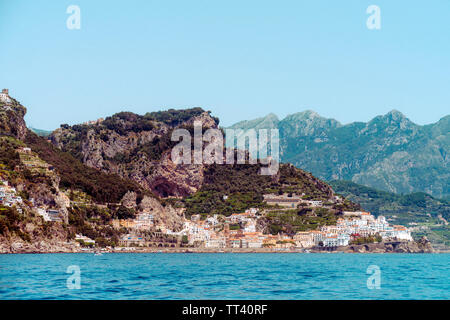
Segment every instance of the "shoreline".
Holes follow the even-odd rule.
[[[33,251],[5,252],[0,253],[0,255],[7,254],[62,254],[73,253],[77,254],[84,253],[94,254],[99,251],[101,254],[108,253],[186,253],[248,253],[288,253],[317,254],[332,253],[337,254],[341,253],[350,254],[406,254],[420,254],[441,253],[443,254],[450,253],[450,250],[434,250],[412,251],[398,251],[376,250],[363,250],[365,251],[351,250],[349,247],[332,250],[328,250],[320,248],[312,248],[308,250],[302,249],[276,249],[254,248],[222,248],[222,250],[201,248],[129,248],[125,250],[124,249],[94,250],[56,251]]]
[[[33,254],[40,253],[44,254],[49,253],[147,253],[441,253],[450,253],[450,248],[446,247],[442,247],[434,248],[428,240],[412,241],[406,241],[396,240],[376,243],[358,244],[353,244],[345,246],[327,247],[315,246],[306,248],[296,247],[280,247],[276,248],[272,247],[246,248],[227,248],[185,247],[153,247],[112,247],[98,248],[82,247],[78,244],[70,242],[48,244],[50,243],[40,243],[36,245],[21,242],[11,243],[8,245],[0,246],[0,254],[28,253]]]

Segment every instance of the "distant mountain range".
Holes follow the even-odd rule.
[[[439,198],[450,198],[450,116],[444,117],[434,124],[421,126],[414,123],[398,111],[394,110],[384,115],[378,116],[366,123],[356,122],[344,125],[333,119],[324,118],[312,111],[306,111],[290,115],[280,121],[275,114],[270,114],[265,117],[252,120],[239,122],[230,127],[236,129],[263,129],[278,128],[280,133],[280,152],[282,161],[291,163],[325,180],[349,180],[356,183],[399,194],[417,192],[424,192]]]
[[[28,129],[30,130],[39,136],[43,137],[47,137],[51,135],[52,131],[49,131],[35,128],[31,127]]]

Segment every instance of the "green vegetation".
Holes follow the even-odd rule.
[[[129,132],[137,132],[154,130],[155,126],[154,122],[150,119],[144,117],[130,112],[121,112],[109,117],[108,117],[101,123],[100,128],[103,126],[110,130],[114,131],[121,135],[125,135]],[[73,126],[72,128],[76,131],[82,131],[84,128],[81,126]]]
[[[180,110],[170,109],[166,111],[163,111],[147,113],[144,116],[144,118],[164,123],[171,126],[177,126],[187,121],[192,118],[200,115],[205,112],[202,108],[192,108],[190,109],[184,109]],[[219,119],[214,117],[213,118],[218,125],[219,123]],[[210,111],[207,112],[210,113]]]
[[[69,226],[72,236],[76,233],[82,234],[96,241],[96,245],[101,247],[112,246],[117,246],[121,234],[124,233],[124,230],[117,230],[108,224],[112,217],[119,213],[111,213],[109,209],[103,209],[93,206],[74,206],[69,209]]]
[[[213,164],[206,168],[204,174],[204,181],[203,185],[199,191],[185,199],[187,217],[193,214],[200,214],[205,216],[217,213],[223,214],[227,216],[237,212],[242,212],[251,207],[259,207],[263,206],[263,191],[272,184],[270,176],[263,176],[259,174],[260,165],[239,164],[231,165],[221,165]],[[224,199],[225,195],[229,199]]]
[[[16,149],[21,146],[21,142],[11,137],[1,136],[0,139],[0,163],[4,165],[6,170],[10,170],[10,171],[14,170],[16,166],[20,164],[20,157],[18,152],[16,152]]]
[[[27,219],[25,215],[18,212],[15,208],[5,207],[0,205],[0,234],[3,235],[14,234],[18,236],[25,241],[31,241],[31,238],[29,234],[21,230],[20,224],[26,221]]]
[[[367,244],[372,243],[379,243],[382,241],[382,237],[379,235],[375,235],[373,236],[363,237],[359,237],[355,239],[350,241],[350,245],[354,244],[355,245]]]
[[[337,216],[334,211],[323,208],[318,208],[314,209],[308,208],[310,209],[292,210],[282,210],[269,212],[264,218],[269,226],[269,230],[271,234],[277,234],[281,232],[292,235],[300,231],[315,230],[319,227],[325,225],[334,225],[337,221]]]
[[[311,174],[305,171],[299,169],[289,164],[285,164],[280,166],[280,177],[279,182],[280,186],[279,190],[283,193],[295,193],[299,194],[304,193],[308,199],[321,200],[328,200],[332,195],[332,189],[326,184],[320,180],[316,178]]]
[[[316,176],[327,181],[335,179],[350,180],[379,189],[399,193],[408,193],[412,190],[426,192],[436,197],[450,199],[450,177],[447,160],[450,153],[450,116],[444,117],[434,124],[421,126],[412,122],[398,111],[394,110],[384,115],[378,116],[366,123],[356,122],[344,125],[335,120],[322,117],[310,111],[306,111],[290,115],[280,121],[273,115],[254,120],[239,122],[231,127],[235,129],[269,128],[279,129],[280,135],[281,161],[292,163],[296,166],[312,173]]]
[[[230,230],[240,230],[241,228],[242,227],[238,224],[230,224],[229,227]]]
[[[134,182],[123,179],[116,175],[104,173],[95,169],[88,167],[75,158],[67,152],[63,152],[47,142],[44,138],[40,137],[30,131],[26,138],[26,143],[32,150],[38,154],[40,158],[54,166],[61,179],[60,186],[65,189],[77,189],[91,196],[96,202],[105,203],[115,203],[119,202],[127,191],[134,191],[141,195],[144,191]]]
[[[43,137],[47,137],[51,135],[52,131],[50,131],[39,129],[33,128],[29,128],[30,130],[39,136]]]
[[[450,201],[437,199],[425,193],[415,193],[404,195],[400,195],[360,185],[350,181],[336,181],[330,181],[330,184],[337,193],[341,194],[350,200],[358,203],[366,210],[377,216],[382,215],[388,217],[396,216],[396,222],[400,224],[406,224],[410,222],[427,222],[431,216],[436,218],[440,213],[446,220],[450,221]]]
[[[332,195],[332,191],[329,186],[305,172],[290,165],[284,164],[280,166],[279,175],[274,177],[260,175],[261,164],[250,164],[220,165],[214,164],[209,166],[205,169],[204,176],[204,182],[199,191],[185,199],[186,209],[186,215],[199,214],[205,216],[217,213],[227,215],[234,213],[241,212],[253,207],[262,208],[267,206],[264,202],[264,194],[275,192],[282,193],[288,192],[300,194],[305,192],[315,199],[327,199]]]

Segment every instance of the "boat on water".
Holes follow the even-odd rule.
[[[93,255],[97,256],[101,256],[102,254],[102,253],[98,251],[93,253],[95,254]]]

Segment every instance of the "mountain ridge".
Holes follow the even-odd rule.
[[[298,167],[302,168],[327,181],[336,180],[350,180],[357,183],[396,193],[408,193],[418,191],[429,193],[440,198],[450,198],[450,157],[450,116],[444,116],[436,123],[425,125],[419,125],[413,122],[398,110],[394,109],[385,114],[377,116],[367,122],[354,122],[344,125],[333,119],[323,117],[314,112],[307,111],[291,114],[278,121],[276,126],[264,127],[264,117],[259,118],[259,127],[252,126],[251,120],[242,125],[243,121],[229,127],[236,129],[280,129],[280,153],[282,162],[291,162]]]

